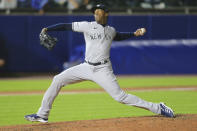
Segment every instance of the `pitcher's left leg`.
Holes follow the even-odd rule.
[[[95,76],[94,81],[102,87],[108,93],[117,101],[124,104],[132,106],[134,106],[146,109],[152,111],[154,113],[159,114],[161,113],[161,109],[159,104],[158,103],[154,103],[146,101],[134,95],[130,94],[128,94],[120,88],[117,82],[115,75],[113,73],[112,69],[105,67],[105,69],[103,69],[95,74]]]

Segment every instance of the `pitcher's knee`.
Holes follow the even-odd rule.
[[[59,82],[61,80],[60,75],[55,75],[53,78],[53,82]]]
[[[122,99],[119,97],[114,97],[114,101],[115,100],[120,103],[122,103]]]
[[[56,75],[55,77],[54,75],[53,82],[52,83],[57,86],[60,87],[64,86],[66,84],[63,79],[61,75]]]
[[[121,93],[120,94],[113,97],[114,99],[115,100],[120,103],[125,103],[125,101],[124,101],[128,95],[129,94],[127,94],[123,92]]]

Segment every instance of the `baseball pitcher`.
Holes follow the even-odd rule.
[[[119,87],[117,80],[113,72],[112,67],[110,60],[110,50],[112,41],[119,41],[127,39],[134,37],[142,36],[146,33],[146,29],[144,28],[137,29],[134,33],[130,32],[120,32],[116,31],[114,27],[107,25],[108,14],[109,12],[108,8],[105,5],[99,4],[92,8],[92,11],[96,20],[91,22],[84,21],[80,22],[66,23],[61,23],[50,26],[42,29],[40,37],[41,37],[41,41],[42,45],[50,49],[55,46],[51,46],[56,44],[57,39],[53,38],[48,41],[43,39],[49,39],[46,32],[53,31],[67,31],[69,30],[75,32],[79,32],[83,33],[85,39],[86,47],[85,58],[85,62],[76,66],[70,68],[66,70],[55,76],[50,86],[44,95],[42,101],[41,106],[36,114],[26,115],[25,118],[26,120],[31,121],[48,122],[48,117],[54,101],[59,92],[63,86],[74,83],[80,82],[85,80],[89,80],[94,82],[101,86],[112,98],[120,103],[145,109],[150,111],[156,114],[160,114],[169,117],[175,117],[172,109],[168,107],[163,103],[154,103],[146,101],[132,94],[128,94]],[[50,47],[49,45],[46,44],[50,43]]]

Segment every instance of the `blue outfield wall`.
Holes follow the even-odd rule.
[[[111,50],[111,58],[113,65],[114,72],[117,74],[196,74],[197,72],[197,33],[197,15],[166,15],[162,16],[156,15],[148,15],[144,16],[109,16],[109,25],[114,26],[117,31],[125,32],[134,31],[138,28],[143,27],[147,28],[147,32],[145,36],[138,38],[132,38],[129,40],[123,41],[118,43],[114,42],[113,45],[121,45],[119,46],[113,46]],[[60,32],[51,32],[50,34],[58,38],[59,40],[55,48],[51,52],[39,45],[39,34],[42,28],[57,23],[70,23],[74,21],[93,21],[93,16],[51,16],[0,16],[0,38],[4,40],[8,51],[7,70],[9,72],[59,72],[62,70],[62,66],[65,61],[69,61],[72,56],[77,54],[73,51],[78,47],[84,45],[83,35],[79,33],[66,31]],[[143,45],[140,47],[132,46],[128,43],[148,41],[148,46]],[[177,45],[171,46],[172,42],[170,45],[168,41],[173,39]],[[157,45],[152,45],[152,40],[157,40]],[[167,46],[159,46],[163,42]],[[178,40],[184,40],[187,42],[180,41]]]
[[[116,74],[195,74],[197,71],[197,39],[189,40],[184,39],[182,40],[157,40],[135,41],[130,41],[122,43],[118,42],[113,43],[111,51],[112,56],[119,56],[115,58],[112,58],[112,63],[119,63],[121,64],[116,64],[114,65],[114,69]],[[121,70],[118,69],[121,68]]]

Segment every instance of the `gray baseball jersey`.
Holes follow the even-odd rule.
[[[103,27],[102,25],[98,24],[95,22],[87,22],[83,21],[85,22],[74,22],[72,23],[72,27],[73,31],[80,32],[82,32],[84,35],[86,46],[85,60],[90,62],[95,63],[108,59],[110,54],[110,49],[112,41],[116,34],[116,32],[114,28],[109,26],[105,26]]]

